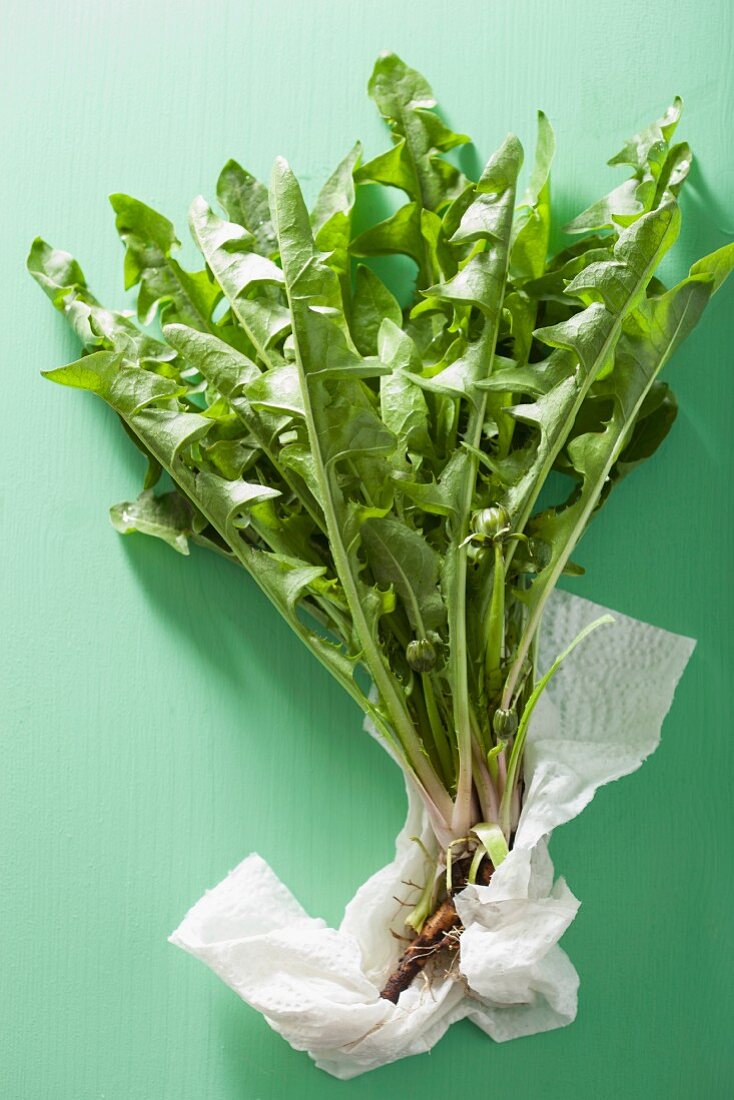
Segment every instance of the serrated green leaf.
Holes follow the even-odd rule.
[[[159,310],[169,321],[187,324],[205,331],[210,328],[212,313],[220,293],[205,271],[193,273],[186,272],[170,254],[180,246],[171,222],[147,205],[125,194],[118,193],[110,196],[110,202],[116,215],[116,228],[126,248],[125,261],[125,289],[141,283],[138,301],[138,317],[143,324],[150,323]]]
[[[125,535],[137,532],[155,537],[165,542],[182,555],[189,555],[188,536],[191,530],[191,510],[181,495],[175,491],[157,495],[150,490],[144,490],[135,501],[125,501],[110,508],[110,517],[113,527],[120,533]]]
[[[642,301],[654,270],[677,236],[680,219],[676,204],[672,201],[640,219],[620,236],[610,260],[584,269],[573,291],[586,300],[595,294],[604,301],[591,301],[587,308],[557,325],[538,330],[535,335],[549,346],[573,352],[578,366],[574,373],[569,373],[555,388],[531,405],[523,404],[509,410],[514,418],[537,425],[539,432],[536,454],[517,483],[508,488],[502,502],[522,530],[543,484],[572,427],[579,409],[592,384],[612,369],[615,350],[626,319]]]
[[[319,194],[311,216],[316,248],[329,255],[329,264],[341,277],[349,274],[349,248],[352,216],[355,200],[354,174],[361,156],[361,143],[356,143],[329,178]]]
[[[420,266],[424,263],[425,242],[422,234],[421,219],[421,209],[418,203],[412,202],[401,207],[386,219],[363,232],[351,242],[350,249],[351,254],[358,257],[369,257],[400,254],[408,256]]]
[[[699,276],[710,277],[712,281],[712,293],[717,292],[734,268],[734,243],[730,243],[694,263],[690,270],[690,276]]]
[[[613,413],[603,431],[578,436],[568,445],[569,457],[581,480],[580,487],[566,507],[546,513],[534,528],[534,533],[551,547],[550,559],[531,584],[528,604],[530,609],[529,630],[535,631],[546,601],[597,505],[613,468],[620,456],[629,437],[630,431],[660,370],[699,319],[713,291],[717,260],[707,257],[712,271],[706,272],[706,260],[699,262],[699,272],[688,277],[661,297],[646,300],[638,311],[635,336],[625,333],[619,344],[612,373],[606,380],[603,388],[613,400]],[[505,703],[514,687],[519,660],[524,657],[522,646],[505,689]]]
[[[384,52],[377,60],[368,85],[369,92],[391,129],[397,143],[403,141],[406,159],[412,169],[413,178],[408,186],[406,173],[405,182],[397,185],[405,187],[411,199],[430,210],[436,210],[453,199],[465,181],[458,171],[437,155],[469,140],[465,135],[453,133],[434,112],[436,102],[429,84],[421,74],[408,66],[394,53]]]
[[[372,573],[380,588],[393,586],[403,604],[416,637],[425,638],[427,631],[437,629],[445,619],[445,610],[438,587],[440,558],[420,534],[394,519],[369,518],[361,526],[361,538]]]
[[[252,504],[279,496],[279,491],[260,484],[247,482],[240,479],[229,480],[207,471],[201,471],[196,476],[195,487],[197,499],[201,501],[202,506],[217,528],[225,531],[232,525],[237,525],[238,521]]]
[[[522,279],[538,279],[544,271],[548,252],[551,220],[550,199],[550,169],[555,153],[555,138],[551,124],[541,110],[538,114],[538,132],[534,164],[529,185],[515,220],[510,258],[510,269],[513,276]]]
[[[497,864],[511,841],[522,798],[516,775],[522,740],[544,679],[536,680],[533,649],[544,604],[559,578],[582,573],[570,555],[616,485],[659,447],[675,419],[676,401],[658,375],[734,265],[734,246],[728,245],[695,264],[682,283],[668,291],[656,271],[678,231],[677,193],[687,176],[692,154],[686,142],[671,145],[681,103],[629,141],[612,163],[629,165],[632,177],[571,223],[581,236],[549,258],[552,129],[541,112],[530,184],[518,207],[516,189],[523,150],[510,135],[473,185],[445,155],[466,140],[440,117],[428,82],[391,53],[376,63],[369,89],[391,130],[392,147],[361,166],[357,144],[328,178],[310,215],[288,163],[278,160],[268,190],[234,161],[227,162],[216,187],[226,221],[199,198],[192,207],[192,230],[207,269],[186,273],[174,257],[178,242],[171,221],[125,194],[112,197],[141,320],[162,316],[165,343],[95,300],[75,259],[38,240],[30,250],[29,271],[78,334],[86,353],[79,361],[46,373],[59,383],[97,393],[107,401],[149,463],[143,495],[112,510],[119,529],[147,531],[185,553],[190,539],[243,566],[309,649],[361,706],[424,800],[439,848],[471,834],[492,842]],[[351,240],[358,185],[365,183],[369,208],[395,210],[382,187],[399,188],[407,203]],[[404,309],[372,270],[350,258],[379,256]],[[155,497],[149,488],[164,470],[176,489]],[[389,256],[407,255],[417,267],[415,299],[410,265]],[[375,685],[373,702],[359,686],[363,674]],[[513,708],[521,721],[514,742],[508,734]],[[540,508],[567,486],[566,500]]]
[[[261,374],[246,387],[247,399],[254,408],[304,417],[304,409],[297,367],[293,364],[286,364]]]
[[[53,248],[40,238],[35,238],[27,262],[28,270],[51,300],[57,310],[63,314],[86,350],[105,348],[122,354],[129,359],[146,359],[162,363],[175,358],[175,352],[164,344],[138,329],[127,315],[105,309],[90,291],[79,264],[69,253]]]
[[[677,416],[678,404],[667,383],[655,382],[651,388],[640,409],[631,427],[628,441],[610,472],[608,489],[652,456],[667,436]]]
[[[314,360],[314,351],[323,347],[323,336],[313,332],[326,319],[312,309],[315,303],[322,304],[325,289],[328,304],[335,308],[331,277],[317,256],[305,204],[297,182],[286,161],[277,160],[271,182],[271,196],[292,319],[295,348],[308,435],[336,573],[343,587],[355,632],[382,703],[389,715],[407,761],[426,791],[446,809],[446,795],[431,764],[424,754],[401,689],[390,673],[378,645],[376,624],[383,607],[372,599],[360,579],[355,549],[346,549],[344,531],[350,519],[337,469],[341,460],[353,460],[356,455],[380,455],[394,449],[395,438],[359,397],[361,392],[357,383],[328,382],[314,377],[324,365],[323,359]],[[353,389],[354,399],[350,401],[349,386]]]
[[[621,184],[580,214],[564,227],[566,233],[578,233],[629,225],[666,199],[666,189],[658,187],[660,176],[664,176],[670,141],[679,120],[682,108],[682,100],[677,96],[662,117],[630,139],[619,153],[610,159],[609,165],[627,164],[635,169],[633,177]],[[674,175],[672,194],[676,194],[688,171],[691,159],[679,150],[668,168],[668,176]]]
[[[272,365],[267,349],[272,340],[288,328],[289,319],[286,308],[273,299],[258,296],[258,291],[268,287],[276,287],[283,282],[282,272],[278,266],[255,250],[256,239],[244,227],[220,219],[203,198],[199,196],[192,204],[190,211],[190,225],[193,236],[217,282],[232,308],[233,313],[250,339],[257,354],[266,365]]]
[[[373,355],[377,353],[379,329],[384,319],[388,319],[398,326],[402,325],[402,313],[398,302],[376,274],[364,264],[358,264],[356,274],[350,321],[350,331],[357,350],[363,355]]]
[[[393,187],[403,190],[409,197],[417,198],[417,189],[414,169],[405,138],[398,138],[395,144],[388,150],[378,155],[357,170],[355,177],[358,182],[374,182]]]
[[[433,450],[429,433],[429,414],[425,399],[414,378],[422,369],[421,359],[414,343],[394,322],[387,318],[383,321],[379,334],[379,352],[381,360],[390,371],[380,379],[380,414],[385,427],[394,434],[403,453],[408,452],[425,455]]]
[[[255,243],[254,247],[261,255],[271,258],[277,251],[277,240],[270,216],[269,201],[267,188],[234,160],[229,160],[222,170],[218,179],[216,188],[217,198],[226,212],[229,220],[241,226],[253,235]]]

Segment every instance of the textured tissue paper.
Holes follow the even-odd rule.
[[[454,1022],[467,1017],[497,1042],[568,1025],[576,1015],[578,975],[558,942],[580,906],[562,878],[555,880],[547,848],[552,829],[577,816],[601,785],[634,771],[659,743],[661,725],[696,642],[615,613],[615,623],[592,633],[565,663],[542,696],[531,721],[524,760],[525,800],[513,847],[487,886],[469,885],[454,898],[464,929],[450,972],[433,969],[429,979],[418,977],[394,1005],[378,995],[405,946],[390,933],[404,934],[404,910],[394,898],[405,895],[405,882],[420,883],[426,860],[414,836],[432,842],[422,805],[408,783],[409,815],[397,839],[395,859],[369,879],[349,903],[338,931],[309,916],[261,857],[252,853],[190,910],[170,940],[203,961],[241,997],[260,1012],[295,1049],[307,1051],[320,1068],[344,1080],[400,1058],[428,1051]],[[554,592],[544,616],[538,668],[545,670],[581,629],[607,609],[563,592]]]

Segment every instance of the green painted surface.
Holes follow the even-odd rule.
[[[103,301],[121,303],[121,254],[105,195],[121,188],[159,207],[184,226],[188,200],[201,190],[212,197],[218,168],[231,154],[263,176],[277,152],[288,154],[310,195],[358,135],[374,153],[386,139],[364,87],[375,53],[388,45],[429,75],[452,123],[470,132],[487,155],[512,126],[530,145],[536,106],[550,114],[559,139],[554,202],[563,217],[581,208],[617,178],[603,163],[630,132],[656,115],[678,91],[688,103],[681,131],[699,156],[684,202],[684,232],[667,273],[681,275],[693,258],[730,240],[734,229],[732,9],[724,0],[578,3],[406,3],[196,3],[192,0],[63,5],[40,0],[17,9],[5,26],[3,175],[6,190],[0,247],[4,293],[3,530],[2,835],[0,1095],[12,1100],[276,1100],[280,1098],[493,1096],[722,1098],[734,1095],[731,775],[732,541],[732,291],[722,292],[670,371],[683,407],[673,434],[653,463],[628,482],[582,546],[588,576],[572,584],[578,593],[700,640],[664,731],[664,745],[641,772],[602,792],[586,813],[555,836],[552,855],[584,906],[564,942],[582,977],[579,1018],[569,1029],[497,1047],[467,1023],[455,1027],[433,1052],[343,1085],[318,1072],[199,964],[167,945],[166,936],[193,901],[251,849],[260,850],[308,908],[334,922],[356,886],[388,858],[405,808],[398,771],[361,732],[358,714],[241,575],[201,552],[186,560],[142,537],[121,540],[106,522],[106,506],[137,491],[142,466],[108,409],[42,382],[37,372],[77,356],[73,340],[22,269],[27,245],[37,232],[77,254]]]

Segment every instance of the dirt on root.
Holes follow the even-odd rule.
[[[400,995],[438,952],[445,949],[455,953],[459,945],[459,939],[463,927],[453,901],[453,895],[463,889],[466,884],[470,860],[463,860],[455,864],[452,875],[452,890],[439,903],[434,911],[426,920],[421,931],[405,950],[397,966],[388,979],[380,994],[382,998],[397,1004]],[[494,869],[488,858],[481,862],[477,881],[484,885],[488,884]]]

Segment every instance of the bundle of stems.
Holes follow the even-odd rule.
[[[571,559],[578,541],[615,486],[655,451],[676,418],[676,399],[658,375],[734,264],[731,244],[693,265],[688,276],[668,290],[654,273],[680,232],[678,196],[692,160],[686,143],[672,144],[681,109],[680,99],[609,161],[632,170],[628,178],[566,226],[567,240],[553,255],[549,175],[555,144],[550,122],[539,112],[536,153],[523,198],[516,191],[524,151],[510,134],[475,181],[461,171],[462,147],[470,140],[444,123],[426,80],[391,53],[377,59],[368,89],[390,129],[391,147],[365,163],[358,143],[330,176],[310,213],[289,164],[278,159],[268,188],[231,160],[216,183],[220,214],[201,196],[190,207],[190,229],[205,266],[186,271],[173,255],[179,243],[170,220],[124,193],[110,197],[124,248],[125,287],[138,287],[137,321],[96,301],[75,259],[37,239],[29,256],[30,271],[82,340],[84,357],[45,375],[56,382],[95,392],[110,404],[149,463],[141,496],[111,509],[116,528],[159,536],[184,554],[192,540],[237,563],[255,580],[306,646],[356,701],[422,798],[435,835],[434,872],[408,922],[418,933],[442,900],[443,869],[462,864],[461,882],[485,874],[508,853],[521,809],[523,751],[533,707],[565,654],[545,670],[536,669],[538,631],[548,598],[562,575],[580,572]],[[395,254],[414,262],[416,283],[394,293],[382,278]],[[388,217],[366,227],[367,211],[382,201]]]

